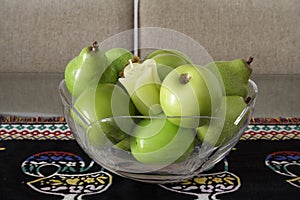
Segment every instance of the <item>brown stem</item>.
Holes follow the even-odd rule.
[[[253,61],[254,58],[251,56],[250,55],[246,61],[246,62],[249,66]]]
[[[179,78],[180,82],[183,84],[187,84],[191,79],[192,78],[189,73],[183,73],[185,74],[181,74]]]
[[[99,47],[99,45],[97,41],[94,41],[92,45],[92,46],[91,50],[95,52],[96,51],[98,51]]]
[[[138,56],[134,56],[132,60],[133,63],[138,63],[140,59]]]

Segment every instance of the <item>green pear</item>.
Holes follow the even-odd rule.
[[[225,110],[225,120],[220,120],[219,122],[213,123],[207,123],[197,128],[197,136],[200,141],[204,142],[213,146],[218,146],[223,143],[225,143],[228,141],[236,134],[243,124],[245,120],[245,116],[236,126],[234,123],[235,121],[242,112],[246,107],[247,106],[245,102],[243,97],[239,96],[223,96],[222,99],[221,103],[220,110]]]
[[[82,49],[79,55],[71,60],[66,67],[64,75],[65,77],[65,82],[67,87],[69,91],[73,96],[77,98],[87,87],[92,85],[96,87],[100,79],[107,67],[108,61],[106,57],[104,52],[100,49],[97,42],[94,42],[92,46],[89,46]]]
[[[242,59],[238,59],[230,61],[219,61],[210,63],[205,66],[218,76],[219,74],[220,80],[222,83],[223,81],[225,92],[226,94],[223,96],[241,96],[245,98],[247,95],[248,91],[248,82],[250,77],[252,73],[252,69],[248,66],[252,62],[252,58],[251,58],[247,61],[246,61]]]

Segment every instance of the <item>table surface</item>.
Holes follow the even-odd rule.
[[[60,99],[58,92],[58,84],[63,78],[63,73],[0,73],[0,103],[0,113],[4,114],[40,116],[62,116],[62,109]],[[254,117],[299,117],[300,111],[300,94],[299,90],[300,80],[300,74],[288,75],[257,75],[253,74],[252,78],[258,86],[259,91],[255,110]]]

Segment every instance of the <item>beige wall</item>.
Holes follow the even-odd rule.
[[[246,58],[251,55],[255,58],[252,66],[255,74],[289,74],[300,73],[300,0],[163,0],[140,0],[140,27],[162,27],[179,31],[193,38],[201,44],[215,60],[228,60],[238,58]]]
[[[78,54],[83,47],[90,44],[94,40],[102,41],[112,35],[133,28],[133,0],[34,0],[0,0],[0,44],[1,52],[0,56],[1,60],[0,68],[0,72],[62,72],[70,59]]]

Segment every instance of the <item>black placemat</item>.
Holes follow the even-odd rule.
[[[273,199],[299,199],[300,195],[299,181],[300,163],[299,165],[300,141],[291,139],[293,140],[269,141],[271,140],[250,140],[240,141],[235,148],[228,156],[210,171],[206,172],[207,176],[200,176],[180,184],[167,184],[163,187],[160,185],[143,183],[123,178],[110,172],[95,163],[92,167],[88,167],[92,161],[82,150],[74,140],[63,141],[61,140],[4,140],[0,141],[1,146],[5,148],[5,150],[0,151],[0,199],[5,200],[15,200],[22,199],[26,200],[45,199],[61,199],[66,198],[75,199],[79,197],[83,199],[118,199],[120,200],[157,199],[191,200],[196,198],[203,199]],[[40,170],[40,177],[36,176],[34,167],[44,160],[49,161],[50,155],[56,155],[51,160],[72,161],[63,172],[62,168],[58,174],[76,174],[70,180],[68,187],[73,186],[74,191],[81,184],[76,177],[88,183],[90,177],[78,175],[83,174],[91,174],[96,173],[101,183],[101,175],[104,185],[110,176],[111,181],[105,190],[97,194],[93,194],[87,195],[89,190],[79,190],[82,192],[73,196],[67,195],[69,189],[61,190],[61,192],[43,193],[31,187],[28,183],[38,179],[49,176],[58,170],[48,165]],[[52,176],[52,179],[57,181],[57,187],[66,180],[64,176]],[[78,172],[80,168],[78,162],[85,163],[82,172]],[[281,168],[275,163],[283,163]],[[171,190],[178,190],[181,189],[180,193]],[[75,170],[71,170],[72,163]],[[89,188],[91,191],[99,189]],[[77,160],[73,157],[77,154]],[[63,160],[61,156],[66,156]],[[269,160],[269,165],[265,163]],[[61,163],[64,167],[66,163]],[[92,178],[89,183],[93,183]],[[284,163],[289,165],[282,166]],[[45,188],[46,186],[37,185]],[[231,187],[231,190],[225,187]]]

